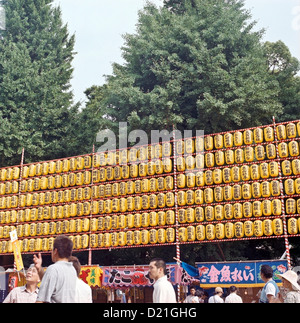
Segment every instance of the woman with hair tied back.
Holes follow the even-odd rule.
[[[77,275],[76,288],[75,303],[92,303],[92,292],[91,287],[82,280],[79,278],[81,270],[81,265],[78,258],[73,256],[69,257],[69,262],[73,263],[73,265],[76,271]]]

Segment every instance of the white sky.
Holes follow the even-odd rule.
[[[138,20],[138,11],[142,10],[147,0],[54,0],[53,5],[61,5],[63,20],[67,24],[71,34],[75,33],[76,39],[75,50],[77,53],[73,63],[74,69],[72,84],[75,98],[75,102],[80,101],[84,102],[86,98],[84,92],[88,88],[93,85],[101,85],[105,83],[105,79],[104,75],[108,75],[112,74],[112,62],[122,63],[121,48],[124,43],[122,36],[126,33],[135,33],[135,26]],[[292,55],[300,59],[300,0],[245,0],[245,7],[251,10],[253,19],[258,21],[257,28],[264,28],[267,30],[263,41],[273,41],[281,40],[290,48]],[[162,5],[164,0],[150,0],[157,5]]]

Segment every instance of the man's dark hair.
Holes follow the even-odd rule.
[[[53,250],[56,249],[57,249],[58,253],[58,256],[61,258],[69,258],[72,254],[73,246],[73,242],[66,236],[61,235],[61,236],[56,237],[54,241]]]
[[[163,268],[164,271],[164,275],[168,275],[167,274],[166,264],[164,260],[160,258],[155,258],[151,260],[150,263],[153,262],[155,262],[155,266],[158,268]]]
[[[230,286],[229,291],[229,293],[232,293],[238,290],[237,289],[235,286]]]
[[[264,274],[265,278],[272,278],[273,276],[273,269],[268,265],[262,265],[261,268],[260,272]]]

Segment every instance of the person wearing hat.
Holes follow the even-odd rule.
[[[221,297],[223,294],[223,289],[221,287],[217,287],[216,286],[214,295],[210,297],[208,303],[224,303],[224,301]]]
[[[297,282],[298,278],[297,274],[293,271],[289,270],[283,274],[278,274],[277,276],[281,278],[283,283],[283,286],[287,291],[286,295],[281,295],[281,292],[279,295],[277,302],[282,303],[300,303],[300,287],[298,283]]]

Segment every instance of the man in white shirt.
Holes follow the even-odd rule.
[[[149,269],[149,273],[150,277],[151,278],[155,280],[155,282],[153,286],[154,288],[153,299],[153,303],[177,303],[176,299],[176,295],[173,287],[171,283],[168,281],[167,276],[166,264],[164,260],[157,258],[150,261]]]
[[[237,294],[237,288],[235,286],[231,286],[229,289],[230,295],[227,296],[225,300],[225,303],[243,303],[242,298],[238,295]]]
[[[196,297],[196,288],[192,286],[190,289],[190,295],[188,295],[184,301],[184,303],[199,303],[199,299],[197,295]]]
[[[54,264],[49,266],[45,272],[42,267],[42,258],[40,252],[37,256],[34,255],[33,261],[42,281],[38,294],[36,302],[39,303],[75,303],[75,297],[77,275],[72,263],[68,262],[68,258],[71,256],[73,248],[73,242],[67,236],[61,235],[55,238],[51,255],[52,260]]]
[[[223,294],[223,289],[221,287],[217,287],[216,286],[214,295],[210,297],[208,303],[224,303],[224,301],[221,297]]]

